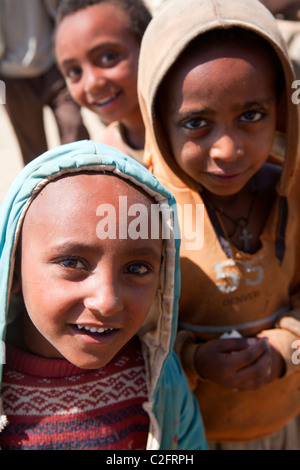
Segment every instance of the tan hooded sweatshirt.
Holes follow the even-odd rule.
[[[155,106],[158,90],[169,69],[193,39],[209,30],[239,27],[251,30],[266,39],[276,51],[284,71],[286,83],[286,98],[282,114],[283,128],[274,141],[273,152],[269,160],[283,166],[282,175],[273,207],[260,238],[262,247],[254,254],[247,254],[228,244],[231,254],[223,250],[205,208],[202,214],[204,231],[204,239],[202,247],[200,236],[194,248],[186,237],[182,224],[181,270],[182,283],[179,320],[178,351],[194,392],[198,399],[204,420],[208,439],[216,441],[244,441],[262,438],[281,428],[300,411],[300,369],[295,353],[294,341],[300,337],[300,285],[299,178],[292,191],[298,152],[298,108],[292,101],[294,73],[285,45],[273,16],[261,3],[255,0],[168,0],[149,25],[142,43],[139,72],[139,100],[146,128],[146,159],[158,179],[171,190],[182,209],[185,204],[191,204],[193,208],[202,204],[199,187],[179,168],[169,149]],[[220,386],[213,382],[201,380],[193,367],[193,359],[197,341],[220,336],[234,329],[238,330],[241,335],[250,336],[272,329],[273,338],[286,363],[286,371],[283,377],[269,383],[256,391],[237,392]]]

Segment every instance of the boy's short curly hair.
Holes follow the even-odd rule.
[[[56,28],[60,24],[65,17],[71,14],[81,10],[87,7],[105,3],[113,4],[122,9],[129,18],[130,29],[140,43],[145,31],[152,17],[151,13],[142,0],[60,0],[57,13],[56,22]]]

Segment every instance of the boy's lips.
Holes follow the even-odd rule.
[[[207,175],[214,179],[219,181],[222,182],[230,182],[235,180],[239,178],[244,172],[245,171],[234,171],[232,172],[208,172]]]
[[[101,107],[101,108],[109,105],[113,103],[119,96],[121,92],[118,92],[113,94],[102,98],[92,102],[91,105],[91,106],[96,107]]]

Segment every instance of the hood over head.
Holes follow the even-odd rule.
[[[169,214],[167,235],[163,237],[163,258],[161,266],[160,281],[152,307],[144,324],[138,333],[141,340],[147,373],[149,394],[153,393],[158,381],[163,364],[166,358],[172,350],[177,328],[177,307],[180,287],[179,268],[179,237],[175,237],[173,221],[175,201],[172,195],[159,183],[155,177],[140,164],[131,158],[108,146],[90,141],[83,141],[64,145],[48,151],[28,164],[19,174],[10,188],[0,208],[0,378],[2,373],[2,367],[5,362],[5,337],[7,324],[12,321],[18,313],[18,304],[20,300],[20,294],[12,294],[11,289],[14,269],[16,249],[23,221],[30,204],[37,194],[50,182],[64,175],[85,171],[98,172],[110,172],[137,186],[151,196],[163,214]],[[0,431],[1,429],[1,412],[0,414]],[[156,364],[155,368],[151,367]]]
[[[187,187],[193,188],[195,183],[179,168],[170,152],[158,118],[155,105],[158,92],[163,81],[171,67],[178,59],[182,53],[194,39],[210,31],[219,29],[224,30],[236,27],[251,31],[266,40],[271,46],[277,55],[282,66],[285,79],[285,91],[283,95],[282,114],[283,128],[278,129],[275,137],[273,151],[274,155],[270,156],[270,161],[282,162],[284,158],[283,172],[278,190],[280,195],[284,196],[288,194],[295,168],[298,148],[298,107],[292,103],[293,83],[295,76],[285,43],[277,26],[277,22],[271,13],[258,0],[243,0],[236,2],[224,0],[167,0],[151,22],[144,35],[140,54],[138,86],[140,105],[146,129],[146,142],[145,157],[148,162],[156,167],[155,174],[159,175],[160,179],[169,183],[171,188],[183,189]]]

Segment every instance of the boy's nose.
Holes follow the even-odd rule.
[[[216,139],[211,147],[210,152],[210,157],[214,159],[220,159],[225,160],[229,162],[234,161],[239,157],[243,156],[244,154],[243,146],[241,144],[235,136],[228,133],[224,133]]]
[[[84,92],[87,93],[94,94],[98,92],[105,84],[106,82],[105,78],[98,68],[95,71],[94,67],[91,66],[86,68],[84,75]]]

